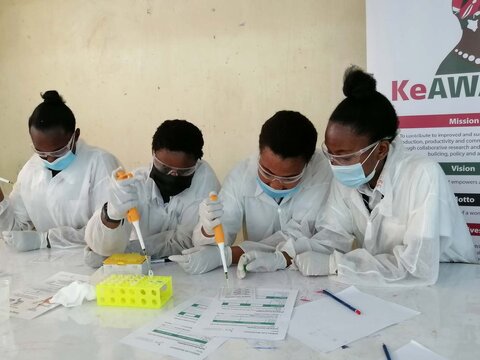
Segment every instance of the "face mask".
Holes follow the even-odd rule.
[[[256,180],[259,185],[264,192],[268,195],[274,199],[278,199],[293,195],[295,193],[299,190],[298,186],[288,189],[280,190],[274,189],[266,184],[257,176]]]
[[[374,177],[379,161],[378,160],[372,172],[367,176],[365,174],[362,166],[365,162],[370,156],[378,145],[378,143],[372,150],[365,160],[361,163],[357,163],[352,165],[345,165],[343,166],[330,164],[333,174],[337,181],[346,186],[352,188],[357,188],[364,184],[368,182]]]
[[[150,175],[151,179],[152,178],[159,190],[165,203],[169,202],[170,197],[174,196],[180,193],[186,189],[190,187],[194,174],[187,176],[180,176],[168,175],[163,173],[158,170],[153,165]]]
[[[76,156],[71,150],[64,155],[58,158],[52,162],[48,162],[47,160],[43,159],[41,159],[45,167],[50,170],[57,171],[61,171],[68,167],[74,160],[75,160]]]

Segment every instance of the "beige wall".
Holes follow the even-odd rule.
[[[162,120],[177,118],[190,120],[202,129],[206,143],[205,156],[222,179],[235,162],[256,150],[260,125],[275,112],[282,109],[299,110],[313,121],[320,133],[319,146],[330,111],[342,97],[341,82],[344,69],[352,62],[364,67],[366,60],[364,0],[254,0],[244,1],[206,0],[0,0],[0,176],[14,179],[31,152],[26,120],[40,100],[39,92],[56,88],[64,97],[76,116],[83,138],[114,153],[128,168],[149,163],[151,136]]]

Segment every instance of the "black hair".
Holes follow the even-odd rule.
[[[152,150],[155,151],[162,149],[166,149],[172,151],[180,151],[191,155],[197,160],[203,157],[203,151],[202,151],[204,143],[202,133],[198,127],[188,121],[175,119],[176,120],[166,120],[158,127],[152,139]]]
[[[65,103],[63,99],[56,90],[49,90],[42,94],[43,102],[36,107],[29,119],[28,124],[29,130],[32,126],[39,130],[44,131],[56,128],[61,128],[68,134],[75,132],[76,122],[73,112]]]
[[[339,103],[331,115],[329,121],[348,126],[358,135],[365,135],[369,136],[372,143],[379,140],[388,138],[391,142],[396,135],[398,128],[398,118],[394,108],[390,101],[383,95],[376,90],[376,81],[371,74],[367,73],[355,66],[351,66],[346,71],[344,77],[343,92],[346,98]]]
[[[317,132],[313,124],[305,116],[298,112],[294,111],[283,110],[276,113],[263,124],[259,137],[259,147],[261,152],[267,146],[276,154],[283,158],[296,157],[302,157],[307,163],[311,158],[315,151],[317,139]]]

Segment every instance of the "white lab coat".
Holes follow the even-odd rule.
[[[148,254],[154,257],[161,257],[178,254],[183,250],[192,247],[192,232],[198,221],[198,210],[200,202],[212,191],[218,191],[220,187],[218,180],[213,170],[207,162],[199,160],[199,164],[192,180],[191,186],[182,192],[170,198],[169,202],[165,204],[158,188],[155,183],[149,176],[151,168],[141,168],[134,171],[134,176],[141,179],[138,189],[139,201],[138,210],[140,214],[140,227],[146,246]],[[85,262],[92,266],[100,266],[102,259],[115,253],[122,253],[126,251],[140,251],[138,243],[138,238],[134,228],[130,223],[124,221],[115,229],[108,228],[101,222],[101,205],[89,222],[86,231],[85,239],[89,248],[85,252]]]
[[[283,252],[287,249],[281,248],[286,241],[294,243],[296,237],[307,231],[313,231],[317,214],[322,211],[327,198],[329,186],[332,176],[328,162],[322,153],[317,151],[309,162],[302,179],[298,186],[299,190],[291,196],[286,197],[279,204],[262,190],[256,180],[258,173],[258,154],[254,155],[239,163],[227,176],[222,186],[219,196],[223,204],[224,213],[220,219],[224,230],[226,244],[232,245],[244,224],[244,243],[240,244],[245,251],[257,248],[266,251],[280,247]],[[201,226],[199,222],[193,235],[195,239],[208,240],[201,232]],[[293,257],[295,253],[287,252]]]
[[[39,156],[35,154],[29,159],[20,172],[17,180],[9,197],[4,199],[0,204],[0,227],[1,231],[18,230],[34,230],[42,232],[48,231],[48,237],[51,247],[64,248],[85,245],[84,238],[85,226],[95,210],[107,200],[107,191],[109,178],[112,171],[119,166],[116,158],[104,150],[90,146],[82,140],[78,140],[76,146],[76,158],[69,166],[52,178],[52,172],[44,166]]]
[[[312,240],[320,242],[326,238],[343,243],[357,241],[358,248],[347,253],[336,251],[329,258],[330,274],[338,273],[338,279],[344,282],[371,285],[382,285],[386,284],[401,285],[432,284],[436,282],[438,275],[439,262],[477,262],[472,239],[445,175],[437,163],[420,155],[406,152],[399,137],[390,144],[389,154],[376,186],[373,190],[370,204],[374,204],[370,215],[358,190],[346,187],[334,180],[326,212],[317,222],[317,233]]]

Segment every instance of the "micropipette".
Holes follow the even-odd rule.
[[[0,176],[0,181],[6,183],[14,185],[12,184],[15,184],[11,181],[5,178],[1,177]]]
[[[215,241],[218,245],[224,270],[226,280],[228,281],[228,269],[226,263],[225,254],[224,247],[225,249],[224,242],[224,236],[223,227],[220,223],[219,225],[215,226],[213,230],[214,230]],[[219,198],[215,192],[210,192],[209,196],[210,200],[215,201]]]
[[[138,211],[136,207],[135,207],[128,210],[127,217],[128,220],[134,227],[138,236],[140,245],[144,256],[147,262],[148,267],[149,271],[148,272],[149,276],[153,276],[153,272],[151,268],[151,264],[147,254],[146,249],[143,237],[140,228],[139,224],[140,216]],[[133,173],[128,173],[123,170],[119,170],[116,174],[117,179],[121,180],[133,177]]]

